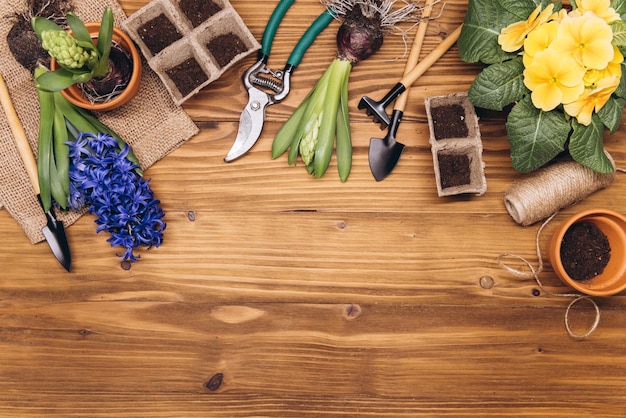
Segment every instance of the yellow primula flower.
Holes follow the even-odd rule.
[[[553,13],[551,17],[550,16],[549,21],[555,21],[560,22],[565,18],[568,16],[567,10],[563,8],[557,12]]]
[[[524,77],[524,83],[531,91],[531,98],[534,106],[545,111],[550,111],[562,103],[568,103],[577,99],[584,91],[584,86],[583,77],[585,73],[585,69],[579,65],[573,58],[565,57],[548,49],[540,52],[536,54],[531,65],[526,68],[523,73]]]
[[[542,11],[539,5],[530,15],[527,20],[513,23],[502,29],[498,38],[498,42],[504,51],[509,52],[513,52],[519,50],[523,45],[525,39],[528,34],[541,24],[546,22],[550,19],[554,5],[550,4]]]
[[[597,16],[603,19],[607,23],[621,19],[620,15],[616,12],[614,8],[610,7],[611,1],[609,0],[581,0],[576,2],[578,6],[578,8],[572,11],[569,15],[576,16],[581,16],[588,11],[593,12]]]
[[[584,78],[585,86],[588,88],[596,88],[599,80],[606,78],[611,78],[615,76],[619,79],[621,76],[621,63],[623,62],[624,58],[619,49],[614,45],[614,57],[603,70],[599,70],[591,69],[587,70]]]
[[[614,49],[612,43],[613,34],[612,30],[607,23],[592,12],[586,12],[581,16],[569,17],[565,19],[560,23],[557,35],[551,46],[558,55],[565,56],[571,56],[581,65],[587,68],[594,69],[603,69],[614,57]]]
[[[598,112],[606,103],[619,84],[619,77],[614,76],[610,78],[604,78],[597,83],[597,88],[593,89],[586,89],[580,97],[573,102],[564,105],[565,112],[571,116],[576,117],[579,123],[586,126],[591,123],[593,111]]]
[[[546,50],[555,38],[556,38],[559,24],[557,21],[552,21],[541,25],[528,34],[523,44],[524,49],[523,60],[524,66],[528,67],[532,62],[533,57],[539,52]]]

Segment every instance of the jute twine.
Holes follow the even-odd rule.
[[[594,192],[607,187],[615,179],[615,172],[607,173],[598,173],[572,160],[558,162],[537,171],[523,180],[512,184],[504,193],[504,203],[506,208],[515,221],[522,225],[527,226],[546,218],[557,211],[582,200]],[[612,158],[607,154],[613,164]]]
[[[615,172],[605,174],[595,172],[573,161],[563,161],[538,171],[524,180],[514,184],[506,190],[504,200],[506,208],[515,221],[525,226],[530,225],[540,220],[545,219],[536,233],[535,244],[538,266],[534,266],[527,260],[517,254],[509,253],[501,254],[497,259],[499,265],[506,270],[519,277],[526,278],[533,278],[541,290],[549,296],[573,298],[572,302],[567,307],[564,320],[566,329],[570,336],[577,339],[584,339],[591,335],[598,327],[600,320],[600,310],[597,304],[590,296],[577,293],[554,293],[547,290],[540,280],[539,275],[543,270],[544,266],[540,243],[540,235],[543,230],[563,208],[570,206],[582,200],[594,192],[607,187],[615,179]],[[575,333],[570,326],[569,315],[573,306],[580,301],[587,301],[595,308],[595,319],[589,328],[582,334]],[[524,271],[511,267],[506,263],[506,259],[521,261],[530,271]],[[616,172],[626,172],[623,168],[615,168]],[[613,159],[607,154],[613,164]]]
[[[158,76],[146,65],[144,60],[142,79],[138,95],[130,102],[119,109],[98,114],[99,119],[117,132],[133,149],[144,170],[178,147],[199,131],[197,127],[183,109],[175,104]],[[0,201],[21,226],[32,243],[43,241],[42,227],[46,224],[46,219],[36,198],[16,148],[4,113],[0,111]],[[8,50],[7,35],[13,24],[13,16],[26,10],[26,0],[0,0],[0,52],[0,70],[6,82],[15,108],[34,152],[37,156],[37,145],[39,109],[35,86],[30,72],[19,64]],[[117,0],[74,0],[74,11],[83,21],[100,21],[104,8],[112,7],[115,25],[120,26],[127,18]],[[67,227],[83,214],[71,211],[66,214],[57,214]]]

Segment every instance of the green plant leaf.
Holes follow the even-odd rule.
[[[603,124],[609,129],[611,133],[615,132],[620,126],[623,113],[626,103],[626,99],[613,96],[611,96],[607,102],[600,110],[597,114]]]
[[[613,32],[613,37],[612,44],[619,47],[626,47],[626,24],[623,20],[619,20],[609,23],[609,25]]]
[[[507,131],[507,138],[511,146],[512,167],[521,172],[530,172],[544,165],[562,151],[571,129],[562,112],[558,110],[547,112],[535,108],[529,94],[513,107],[508,117],[506,125]]]
[[[75,73],[73,74],[73,78],[74,84],[78,84],[87,82],[88,81],[93,77],[93,73],[91,72],[85,72],[83,73]]]
[[[64,68],[53,71],[47,71],[36,78],[37,88],[50,92],[54,92],[62,90],[76,83],[75,82],[74,73]]]
[[[587,126],[580,124],[575,120],[572,121],[573,131],[570,139],[569,150],[570,154],[574,160],[585,166],[595,171],[603,173],[613,172],[614,168],[611,162],[605,154],[603,146],[603,136],[605,127],[598,116],[593,114],[591,123]]]
[[[31,20],[31,25],[35,33],[40,40],[41,38],[41,33],[48,30],[63,31],[63,28],[62,28],[54,22],[43,17],[33,17]]]
[[[50,170],[51,161],[53,160],[53,134],[54,112],[54,99],[52,93],[37,89],[37,94],[40,108],[39,113],[38,153],[37,163],[40,198],[45,212],[51,209],[52,203],[51,181]],[[35,75],[46,70],[39,68],[35,70]]]
[[[77,40],[76,39],[76,44],[84,49],[88,51],[96,50],[96,48],[93,44],[92,42],[88,42]]]
[[[74,38],[81,42],[90,43],[93,47],[93,42],[90,34],[88,30],[80,18],[70,11],[66,16],[67,20],[69,26],[72,31]]]
[[[468,92],[469,99],[475,106],[492,110],[500,111],[506,106],[521,99],[530,92],[523,83],[523,75],[524,67],[521,57],[501,63],[493,64],[483,70],[475,79]]]
[[[626,0],[615,0],[611,3],[611,7],[613,7],[618,14],[622,15],[626,14]]]
[[[348,104],[349,100],[349,73],[344,75],[346,76],[341,85],[340,100],[337,117],[336,150],[337,164],[339,176],[342,182],[346,181],[351,170],[352,162],[352,146]]]
[[[98,36],[98,41],[96,46],[100,57],[98,64],[94,70],[95,76],[100,77],[105,76],[108,72],[108,62],[112,43],[113,25],[113,14],[111,8],[106,8],[103,14]]]
[[[526,20],[531,13],[541,1],[529,0],[470,0],[460,37],[457,43],[461,59],[466,62],[481,62],[487,64],[491,64],[511,58],[516,54],[504,52],[498,43],[497,39],[500,33],[501,29],[513,23]]]

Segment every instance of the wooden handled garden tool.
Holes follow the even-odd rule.
[[[401,121],[408,98],[410,86],[406,86],[405,90],[397,98],[392,113],[390,123],[388,126],[387,134],[383,139],[379,138],[371,138],[369,149],[369,161],[370,169],[376,181],[380,181],[387,177],[395,167],[405,146],[401,143],[396,141],[396,134]],[[421,51],[421,49],[432,10],[432,6],[435,0],[427,0],[425,4],[420,23],[416,32],[409,56],[405,65],[403,76],[406,76],[417,64]]]
[[[14,107],[9,94],[8,89],[2,76],[0,74],[0,101],[6,115],[15,143],[28,175],[35,193],[41,204],[41,201],[39,196],[40,192],[37,169],[37,165],[29,143]],[[69,246],[65,232],[63,222],[57,221],[51,210],[45,213],[47,220],[47,225],[42,228],[44,236],[54,255],[67,271],[70,271],[71,265],[71,256]]]
[[[461,24],[432,51],[399,81],[380,101],[376,101],[364,95],[359,103],[358,108],[365,110],[368,115],[372,116],[374,121],[381,124],[381,130],[390,125],[390,118],[384,109],[418,79],[422,75],[451,47],[455,44],[459,37],[462,29],[462,24]]]

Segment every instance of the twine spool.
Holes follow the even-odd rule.
[[[598,173],[572,160],[557,163],[539,170],[527,178],[509,186],[504,195],[504,203],[507,210],[516,222],[523,226],[527,226],[546,218],[563,208],[567,207],[583,199],[593,193],[610,185],[615,178],[615,172],[607,173]],[[613,160],[607,152],[607,156],[615,168]]]

